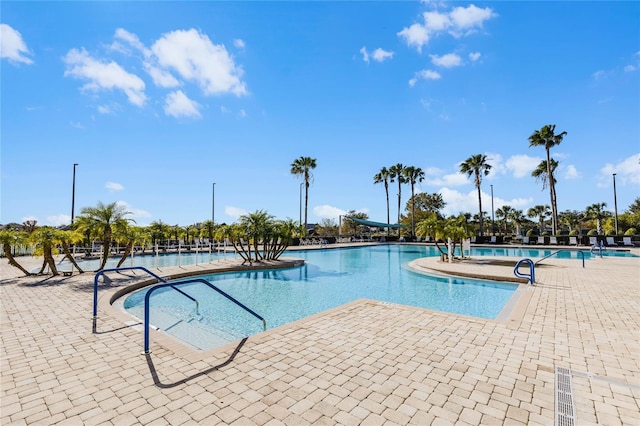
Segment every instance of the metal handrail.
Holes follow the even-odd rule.
[[[540,262],[563,251],[570,252],[575,251],[573,250],[566,249],[562,249],[554,252],[536,261],[535,264],[536,265]],[[585,259],[584,252],[581,250],[577,250],[580,255],[582,259],[582,266],[584,269],[585,265]]]
[[[602,255],[603,249],[603,244],[601,240],[599,245],[595,244],[591,247],[590,252],[590,254],[593,254],[594,249],[598,248],[599,250],[599,254],[602,259],[603,257],[603,253]]]
[[[145,296],[144,317],[144,354],[150,354],[149,345],[149,329],[150,301],[150,297],[153,292],[159,289],[169,286],[179,285],[197,282],[204,284],[216,291],[257,318],[263,321],[263,329],[266,330],[266,320],[249,308],[208,281],[201,278],[196,278],[172,283],[166,283],[154,286],[150,289],[148,291]]]
[[[525,258],[517,262],[515,266],[514,271],[515,276],[521,278],[525,278],[529,280],[532,286],[535,282],[535,265],[534,263],[531,259]],[[521,274],[518,269],[525,262],[529,264],[530,270],[530,275],[528,276],[524,274]]]
[[[154,278],[163,283],[167,283],[168,282],[164,279],[145,268],[140,266],[134,267],[125,267],[108,269],[104,269],[100,271],[96,274],[94,278],[93,301],[93,332],[96,332],[97,309],[98,299],[98,278],[108,272],[116,272],[128,270],[141,270],[152,276]],[[168,284],[173,288],[181,294],[191,300],[196,304],[196,312],[198,312],[199,306],[199,302],[194,298],[183,291],[177,288],[176,288],[174,284]]]

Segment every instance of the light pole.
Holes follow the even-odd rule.
[[[614,199],[614,216],[615,230],[615,234],[618,235],[618,222],[617,207],[616,186],[616,182],[615,178],[617,173],[613,173],[613,179]]]
[[[492,184],[490,185],[491,189],[491,196],[492,214],[492,235],[494,231],[494,201],[493,190],[493,186]]]
[[[71,225],[73,225],[74,221],[74,216],[75,196],[75,188],[76,172],[76,168],[79,164],[74,162],[73,166],[72,197],[71,218]]]
[[[212,225],[216,224],[215,223],[214,208],[215,210],[215,183],[216,185],[215,181],[212,185]]]

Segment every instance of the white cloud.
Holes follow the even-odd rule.
[[[479,52],[472,52],[471,54],[470,52],[468,56],[470,60],[474,62],[478,60],[481,56],[481,53]]]
[[[56,227],[64,225],[67,225],[71,223],[71,217],[70,215],[62,214],[57,214],[59,215],[48,216],[46,217],[46,221],[45,225],[53,226]]]
[[[11,64],[18,64],[22,63],[27,64],[32,64],[34,61],[25,55],[32,55],[23,39],[21,33],[10,26],[6,24],[0,24],[0,58],[7,58]]]
[[[167,88],[171,88],[175,87],[180,86],[180,82],[169,72],[151,64],[152,63],[146,62],[144,64],[144,68],[151,77],[155,85],[160,87]]]
[[[340,215],[344,215],[348,212],[339,208],[327,205],[321,205],[313,208],[313,214],[317,217],[321,219],[333,219],[338,220]]]
[[[462,61],[460,56],[454,53],[451,53],[440,56],[436,55],[430,55],[432,63],[437,66],[448,68],[462,65]]]
[[[241,109],[238,114],[240,118],[245,118],[247,115],[246,111],[243,109]]]
[[[438,72],[431,70],[422,70],[414,74],[413,78],[409,80],[409,85],[412,87],[421,79],[436,80],[441,78],[441,76]]]
[[[637,68],[636,66],[632,65],[628,65],[624,67],[624,71],[627,72],[632,72],[636,70]]]
[[[583,176],[582,175],[582,174],[578,172],[577,168],[573,165],[568,165],[565,171],[564,178],[570,180],[574,179],[578,179]]]
[[[465,185],[470,183],[469,178],[464,174],[459,173],[455,173],[445,174],[439,177],[440,172],[437,176],[431,177],[432,174],[428,174],[424,181],[424,184],[432,186],[442,186],[455,187]]]
[[[533,157],[526,155],[515,155],[506,160],[505,166],[508,170],[512,172],[515,178],[521,178],[528,175],[539,165],[543,158],[537,157]]]
[[[428,31],[435,32],[443,31],[447,29],[451,24],[451,20],[447,13],[441,13],[437,11],[423,13],[423,17],[425,22],[425,27]]]
[[[241,39],[236,39],[234,40],[233,41],[233,45],[238,49],[244,49],[246,45],[245,46],[245,42]]]
[[[199,111],[200,104],[190,99],[180,90],[169,93],[166,97],[164,108],[165,114],[178,118],[180,117],[197,118],[201,118],[201,115]]]
[[[467,7],[456,7],[450,12],[431,11],[423,13],[424,24],[420,23],[414,23],[409,27],[402,28],[404,29],[396,34],[405,40],[406,44],[410,47],[415,47],[420,53],[424,45],[428,43],[432,36],[447,31],[454,37],[459,37],[471,34],[483,26],[484,22],[497,16],[491,8],[479,8],[474,5],[470,5]]]
[[[472,4],[467,7],[456,7],[451,11],[450,16],[453,26],[455,30],[471,30],[475,28],[480,28],[486,20],[498,16],[489,7],[482,9]]]
[[[99,105],[97,108],[99,113],[102,114],[112,114],[116,112],[119,108],[119,104],[113,103],[115,104],[109,104]]]
[[[138,208],[132,206],[125,201],[120,200],[115,203],[126,211],[130,213],[129,215],[125,216],[125,218],[134,219],[138,225],[143,225],[140,223],[138,223],[138,219],[152,218],[152,215],[148,211]]]
[[[393,57],[394,53],[394,52],[390,51],[386,51],[380,48],[378,48],[373,51],[372,56],[373,59],[378,62],[382,62]]]
[[[130,103],[140,107],[144,105],[146,98],[144,91],[145,87],[144,81],[134,74],[129,73],[123,69],[120,65],[113,61],[108,63],[92,58],[85,49],[78,50],[74,48],[70,50],[63,59],[67,66],[64,76],[71,76],[75,78],[89,80],[89,82],[80,88],[84,91],[90,91],[111,90],[115,89],[122,90],[126,95]]]
[[[145,58],[151,55],[150,49],[149,51],[140,40],[137,35],[133,34],[122,28],[117,28],[114,37],[116,38],[127,42],[130,46],[144,54]]]
[[[612,185],[613,177],[613,173],[616,173],[616,184],[625,185],[629,184],[634,185],[640,185],[640,153],[637,153],[626,158],[615,164],[608,163],[602,168],[600,170],[598,178],[598,187],[605,187]]]
[[[247,94],[246,84],[241,80],[243,73],[242,68],[236,65],[233,59],[223,45],[213,44],[207,35],[193,29],[189,30],[177,30],[165,34],[152,45],[151,49],[157,58],[159,66],[173,70],[185,79],[197,83],[206,95],[211,95],[229,93],[239,96]]]
[[[106,188],[111,192],[119,191],[124,190],[124,186],[118,183],[117,183],[109,181],[105,183],[105,188]]]
[[[84,126],[79,122],[75,122],[71,121],[70,124],[73,127],[79,129],[84,129]]]
[[[396,34],[405,39],[408,46],[415,46],[418,51],[421,52],[424,45],[428,43],[429,39],[429,34],[428,29],[420,24],[416,23],[407,28],[406,27],[401,31]]]
[[[439,191],[442,196],[444,201],[447,203],[442,212],[448,216],[468,212],[474,215],[478,213],[478,199],[477,190],[475,187],[467,193],[463,193],[443,186]],[[494,193],[494,209],[508,205],[516,209],[523,209],[529,206],[533,202],[533,198],[515,198],[510,200],[506,200],[496,197]],[[482,209],[491,216],[491,192],[484,192],[484,186],[481,191],[482,205]]]
[[[603,78],[606,76],[606,72],[603,70],[598,70],[592,74],[593,79],[598,80]]]
[[[236,220],[241,216],[246,215],[248,212],[242,208],[230,206],[225,206],[224,211],[226,215],[234,220]]]
[[[363,61],[369,63],[369,54],[365,46],[364,46],[358,51],[362,54],[363,57]]]

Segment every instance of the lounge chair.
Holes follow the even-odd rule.
[[[552,236],[551,235],[549,244],[552,245],[558,245],[557,237],[556,236]]]
[[[524,236],[523,239],[523,244],[528,244],[526,245],[530,244],[530,238],[528,236]]]
[[[545,237],[543,236],[538,236],[537,240],[537,244],[541,244],[544,245],[545,243]]]
[[[589,238],[589,246],[593,247],[594,246],[598,246],[598,241],[597,237],[591,236]]]
[[[570,236],[569,239],[569,245],[573,245],[577,246],[578,244],[577,237],[573,236]]]
[[[496,244],[497,242],[497,237],[495,236],[491,236],[490,243],[492,244]]]
[[[607,236],[606,238],[606,242],[607,246],[616,246],[618,245],[615,241],[614,237],[612,236]]]
[[[634,247],[634,245],[631,240],[631,237],[629,236],[625,236],[624,238],[623,236],[622,246],[627,247]]]

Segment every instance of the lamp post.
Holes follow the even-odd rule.
[[[215,223],[215,217],[214,213],[215,205],[215,183],[216,185],[215,181],[212,185],[212,225],[216,224]]]
[[[76,168],[79,164],[74,162],[73,167],[73,171],[72,192],[72,197],[71,218],[71,225],[73,225],[74,221],[74,217],[75,197],[75,188],[76,172]]]
[[[616,182],[615,178],[617,173],[613,173],[613,179],[614,199],[614,216],[615,230],[615,234],[618,235],[618,222],[617,207],[616,186]]]
[[[491,189],[491,196],[492,214],[492,235],[494,231],[494,201],[493,190],[493,186],[492,184],[490,185]]]

